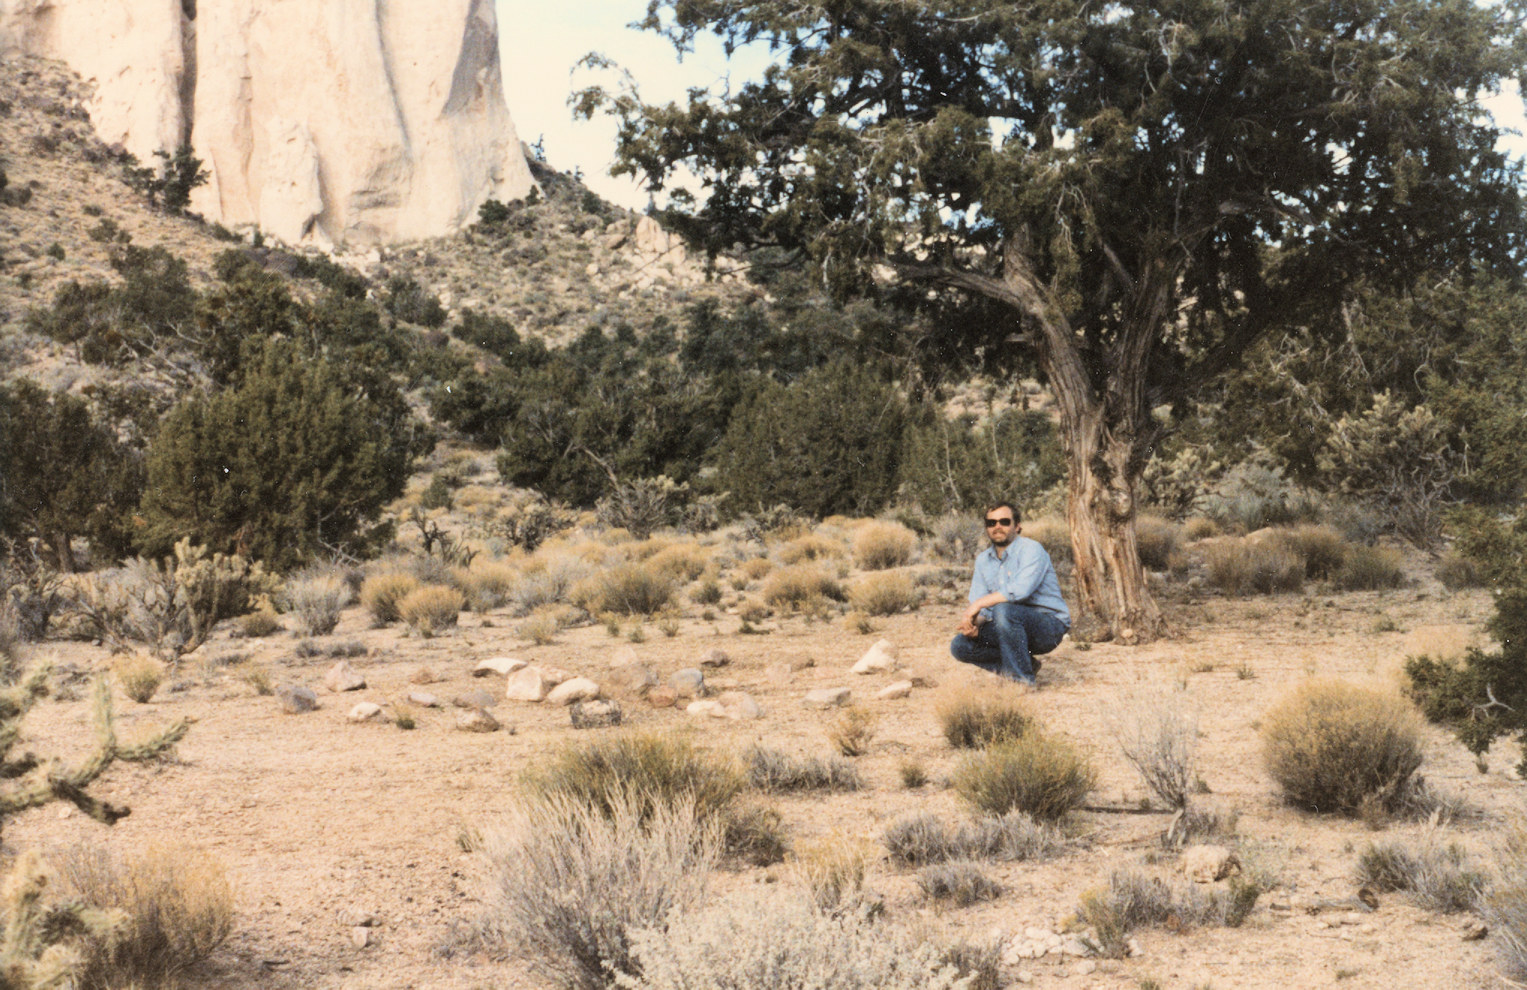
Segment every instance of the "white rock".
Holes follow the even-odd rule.
[[[419,691],[411,691],[406,696],[406,700],[410,703],[426,708],[434,708],[441,707],[442,703],[438,697],[427,692]]]
[[[358,926],[351,929],[350,937],[353,946],[358,949],[363,949],[368,947],[371,943],[372,938],[371,931],[368,927],[362,927]]]
[[[479,733],[496,732],[500,727],[500,723],[490,714],[483,709],[475,708],[468,708],[458,713],[456,717],[456,728],[460,731]]]
[[[556,686],[546,696],[545,701],[549,704],[566,707],[574,702],[591,700],[599,697],[600,687],[595,681],[584,677],[574,677]]]
[[[877,699],[890,700],[902,699],[909,696],[913,689],[913,682],[909,680],[903,680],[892,683],[876,693]]]
[[[306,687],[287,684],[283,684],[276,687],[274,692],[284,713],[289,714],[300,714],[314,711],[318,706],[318,700],[315,692]]]
[[[367,685],[365,678],[361,675],[345,660],[339,660],[325,674],[323,680],[324,685],[330,692],[339,693],[364,689]]]
[[[348,712],[347,719],[352,722],[363,722],[377,720],[385,720],[382,707],[374,702],[359,702]]]
[[[716,717],[725,717],[726,713],[722,705],[718,700],[710,699],[692,701],[685,709],[686,713],[692,715],[702,715]]]
[[[764,711],[750,695],[741,691],[727,691],[718,695],[715,700],[721,705],[725,715],[730,718],[739,720],[763,718]]]
[[[818,689],[808,692],[802,701],[807,708],[824,709],[840,707],[846,704],[850,698],[851,692],[848,687]]]
[[[481,677],[495,674],[506,676],[528,666],[527,662],[516,658],[505,656],[499,656],[485,659],[478,662],[472,671],[472,676]]]
[[[896,648],[887,640],[883,639],[876,642],[852,667],[852,672],[858,674],[869,674],[894,670],[899,666],[896,656]]]
[[[706,692],[704,673],[697,668],[684,668],[674,673],[669,679],[668,684],[675,692],[679,698],[697,698],[704,697]]]
[[[554,685],[544,674],[539,666],[531,666],[518,670],[507,677],[505,695],[507,700],[516,701],[539,702],[544,700]]]

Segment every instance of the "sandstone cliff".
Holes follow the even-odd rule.
[[[231,225],[251,224],[288,242],[374,244],[447,234],[471,223],[481,202],[522,198],[533,184],[502,94],[496,20],[492,0],[215,0],[101,0],[0,0],[0,56],[17,51],[60,59],[96,86],[88,110],[101,137],[148,161],[156,149],[172,150],[188,140],[212,176],[191,204],[209,219]]]

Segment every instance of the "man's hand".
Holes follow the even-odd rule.
[[[963,616],[957,630],[960,634],[973,639],[978,635],[979,629],[978,614],[980,609],[973,609]]]

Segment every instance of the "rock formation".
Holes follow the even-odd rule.
[[[104,142],[120,144],[143,160],[189,141],[212,177],[193,197],[192,207],[210,220],[232,225],[252,224],[284,241],[361,246],[452,233],[472,222],[482,201],[520,199],[533,183],[503,97],[493,0],[220,0],[197,7],[195,0],[0,0],[0,56],[15,50],[62,60],[97,87],[88,111]]]

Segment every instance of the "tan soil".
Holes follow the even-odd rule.
[[[588,736],[570,728],[565,710],[501,701],[494,714],[517,731],[475,736],[453,730],[455,710],[417,710],[418,730],[346,723],[345,714],[357,700],[401,701],[420,665],[445,678],[425,689],[443,698],[481,686],[501,693],[502,677],[471,678],[476,660],[506,653],[601,678],[617,653],[630,650],[665,676],[719,645],[734,661],[710,678],[749,691],[767,711],[758,722],[736,723],[626,703],[628,725],[685,730],[716,752],[737,752],[756,740],[797,754],[827,754],[824,728],[835,715],[805,710],[799,699],[812,687],[846,685],[881,721],[871,753],[857,760],[868,786],[858,794],[788,797],[778,802],[796,842],[827,835],[869,844],[877,853],[868,885],[884,896],[893,922],[920,924],[953,939],[1019,934],[1028,925],[1057,929],[1086,890],[1105,882],[1112,869],[1150,859],[1165,815],[1079,814],[1075,849],[1050,863],[991,865],[1006,892],[999,900],[968,909],[937,910],[920,899],[912,872],[891,867],[877,841],[887,824],[915,810],[960,815],[959,799],[941,783],[960,758],[941,738],[934,710],[939,692],[962,685],[999,686],[991,676],[948,660],[944,645],[957,613],[946,589],[943,603],[883,621],[871,637],[796,617],[769,622],[769,636],[739,636],[734,616],[703,622],[693,607],[675,639],[651,627],[640,645],[612,639],[601,625],[569,630],[547,647],[517,641],[507,615],[464,616],[458,630],[428,641],[373,627],[357,607],[323,643],[359,641],[371,652],[353,661],[371,683],[366,691],[332,696],[318,686],[328,658],[296,659],[291,634],[234,642],[225,631],[186,661],[186,677],[145,706],[118,699],[124,737],[185,715],[196,722],[173,763],[114,769],[99,790],[103,797],[132,805],[133,815],[109,830],[57,805],[26,814],[6,827],[9,849],[89,841],[127,850],[165,842],[208,849],[225,863],[236,885],[237,929],[193,987],[469,988],[551,986],[522,960],[436,952],[475,913],[473,862],[455,844],[460,825],[486,823],[517,802],[516,777],[550,749]],[[1144,647],[1063,645],[1046,663],[1032,704],[1046,725],[1087,747],[1102,773],[1095,803],[1133,807],[1147,795],[1108,736],[1106,718],[1140,686],[1183,679],[1201,711],[1202,769],[1215,807],[1236,811],[1245,847],[1281,868],[1282,884],[1239,930],[1141,931],[1142,958],[1103,962],[1091,976],[1072,975],[1077,963],[1032,962],[1023,967],[1039,986],[1128,988],[1152,978],[1164,987],[1478,987],[1498,985],[1490,943],[1460,940],[1461,917],[1428,914],[1399,894],[1385,894],[1368,930],[1319,927],[1321,918],[1264,906],[1293,894],[1335,899],[1352,896],[1355,854],[1371,839],[1414,840],[1425,826],[1401,821],[1376,834],[1357,821],[1313,817],[1283,807],[1259,762],[1256,720],[1286,687],[1314,673],[1384,679],[1432,623],[1481,624],[1490,609],[1485,593],[1450,595],[1424,583],[1425,590],[1180,603],[1171,609],[1182,636]],[[1497,752],[1483,775],[1455,741],[1433,729],[1426,779],[1483,812],[1446,827],[1447,835],[1482,853],[1522,799],[1512,752]],[[314,685],[323,707],[307,716],[286,716],[217,661],[236,651],[269,666],[274,680]],[[907,666],[939,683],[898,702],[873,699],[890,675],[854,676],[847,667],[880,635],[896,643]],[[28,724],[40,753],[88,744],[88,705],[79,700],[43,702]],[[357,950],[337,914],[346,907],[377,912],[374,945]],[[106,663],[104,650],[79,643],[49,644],[40,654],[89,668]],[[718,888],[791,879],[786,867],[722,874]],[[933,783],[916,791],[901,787],[898,767],[907,758],[925,763]],[[783,687],[770,682],[763,669],[782,660],[815,662]]]

